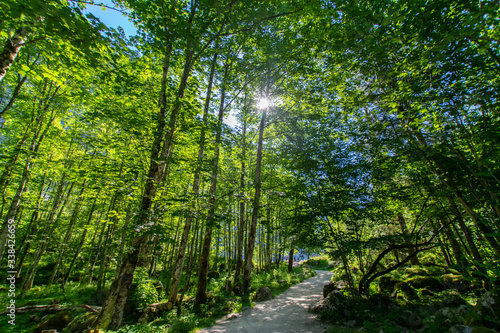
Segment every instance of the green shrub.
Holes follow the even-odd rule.
[[[130,299],[132,306],[136,309],[145,307],[150,304],[158,302],[159,296],[156,288],[152,280],[150,280],[146,268],[140,267],[142,268],[137,268],[135,272],[131,290]]]

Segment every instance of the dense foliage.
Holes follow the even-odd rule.
[[[499,106],[500,38],[498,1],[383,0],[305,1],[113,0],[116,15],[127,15],[137,28],[137,35],[132,37],[108,27],[83,10],[94,2],[63,0],[10,0],[0,3],[0,165],[1,217],[0,258],[16,278],[16,300],[31,296],[34,288],[64,292],[79,285],[102,295],[92,302],[103,306],[92,322],[93,328],[116,329],[139,319],[130,315],[130,305],[144,309],[153,302],[170,315],[187,301],[193,311],[207,316],[213,279],[223,281],[218,287],[243,297],[255,287],[256,272],[272,273],[287,258],[290,273],[294,255],[324,252],[335,262],[352,295],[370,295],[372,283],[412,265],[432,265],[452,269],[479,288],[490,289],[498,285],[500,250],[500,111]]]

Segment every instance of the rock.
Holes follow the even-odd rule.
[[[385,293],[392,294],[394,290],[395,285],[401,281],[394,278],[390,276],[383,276],[378,279],[379,292]]]
[[[471,333],[473,332],[473,328],[469,326],[460,325],[456,325],[452,327],[451,327],[449,332],[452,333]]]
[[[38,325],[37,324],[33,333],[40,333],[45,330],[61,330],[67,326],[73,319],[73,314],[69,311],[62,311],[48,317],[42,321]]]
[[[424,276],[428,275],[428,273],[426,269],[419,267],[411,267],[405,269],[404,274],[408,277],[420,276]]]
[[[337,290],[333,290],[325,299],[325,307],[324,305],[325,310],[338,312],[341,316],[345,317],[350,314],[351,310],[347,298]]]
[[[394,291],[391,297],[396,297],[399,295],[401,295],[405,297],[410,300],[418,298],[417,294],[415,291],[408,283],[404,282],[398,282],[394,287]]]
[[[325,300],[321,300],[315,304],[314,305],[309,307],[308,311],[312,313],[319,313],[324,310],[326,301]]]
[[[487,328],[495,330],[500,331],[500,290],[496,289],[485,293],[477,302],[473,308],[466,316],[464,324],[468,326],[483,326]]]
[[[443,308],[438,310],[434,315],[444,317],[450,319],[452,318],[454,314],[453,311],[450,310],[450,308],[446,307]]]
[[[331,269],[335,267],[335,263],[333,261],[329,261],[328,265],[328,269]]]
[[[65,331],[65,333],[81,333],[91,328],[91,326],[97,317],[97,313],[87,313],[74,319],[67,327]]]
[[[450,274],[446,274],[441,276],[443,283],[446,288],[447,289],[451,289],[456,290],[462,293],[464,293],[470,291],[470,282],[462,276],[460,275]]]
[[[267,287],[259,287],[256,291],[254,296],[253,299],[253,300],[257,302],[264,301],[272,299],[272,294],[269,288]]]
[[[347,286],[345,281],[344,280],[340,280],[336,282],[336,286],[338,290],[341,290],[346,288],[346,286]]]
[[[29,317],[29,321],[32,322],[38,323],[41,320],[39,316],[35,315],[30,315]]]
[[[443,284],[440,283],[436,278],[432,277],[415,277],[406,281],[409,285],[413,287],[413,288],[420,289],[424,288],[431,291],[438,292],[442,291],[444,288]]]
[[[347,327],[352,328],[356,326],[356,320],[350,320],[346,322],[343,324]]]
[[[337,290],[337,284],[334,282],[328,282],[324,284],[323,291],[323,297],[326,298],[331,291]]]
[[[417,315],[411,311],[407,310],[401,313],[401,317],[400,325],[402,325],[412,329],[418,329],[424,326],[422,319]]]
[[[498,332],[484,327],[478,327],[476,326],[474,327],[462,325],[456,325],[452,327],[451,327],[449,332],[452,333],[493,333]]]
[[[54,330],[44,330],[40,333],[58,333],[57,330],[53,329]]]
[[[368,302],[370,306],[370,310],[371,309],[378,312],[385,312],[391,309],[398,307],[398,306],[389,296],[382,294],[374,294],[369,297]]]

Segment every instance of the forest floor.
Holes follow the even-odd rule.
[[[324,283],[329,281],[333,272],[318,270],[316,276],[308,279],[303,282],[293,286],[278,296],[271,300],[259,303],[252,308],[249,308],[238,314],[234,314],[227,316],[221,320],[214,326],[200,330],[199,333],[272,333],[276,332],[305,333],[321,333],[326,331],[328,327],[327,324],[319,321],[314,314],[308,312],[308,308],[313,305],[323,297],[322,294]]]

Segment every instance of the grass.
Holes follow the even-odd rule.
[[[216,320],[231,313],[240,312],[246,308],[254,306],[252,299],[254,292],[243,296],[237,296],[224,290],[224,284],[228,276],[222,273],[218,279],[210,278],[207,288],[208,298],[207,304],[202,305],[196,312],[193,307],[194,294],[186,294],[185,299],[189,300],[184,302],[180,316],[177,316],[176,309],[167,313],[147,324],[135,325],[138,313],[128,313],[124,319],[124,326],[116,332],[123,333],[146,333],[150,332],[169,333],[195,332],[199,329],[214,325]],[[61,291],[60,284],[55,284],[51,286],[41,285],[35,285],[26,295],[24,299],[16,299],[16,308],[31,305],[47,305],[57,303],[63,308],[69,308],[82,304],[96,305],[104,300],[107,288],[98,292],[95,286],[81,285],[77,282],[68,282],[65,293]],[[280,267],[265,271],[252,272],[252,286],[255,291],[258,287],[265,286],[270,288],[273,296],[277,296],[293,285],[301,282],[307,278],[315,275],[314,270],[296,267],[289,273],[285,264]],[[4,333],[32,332],[37,323],[30,321],[30,316],[37,316],[42,317],[43,311],[16,315],[16,326],[8,324],[8,317],[4,316],[0,322],[0,332]],[[7,299],[7,290],[0,290],[0,298]],[[192,277],[190,286],[196,286],[196,278]],[[161,295],[159,302],[166,301],[164,291]],[[80,313],[74,312],[75,316],[83,314],[84,310]],[[149,282],[156,283],[157,279]]]
[[[317,270],[321,270],[334,271],[336,267],[335,263],[325,256],[320,256],[318,257],[314,257],[307,260],[303,262],[303,265],[311,267],[313,269]]]

